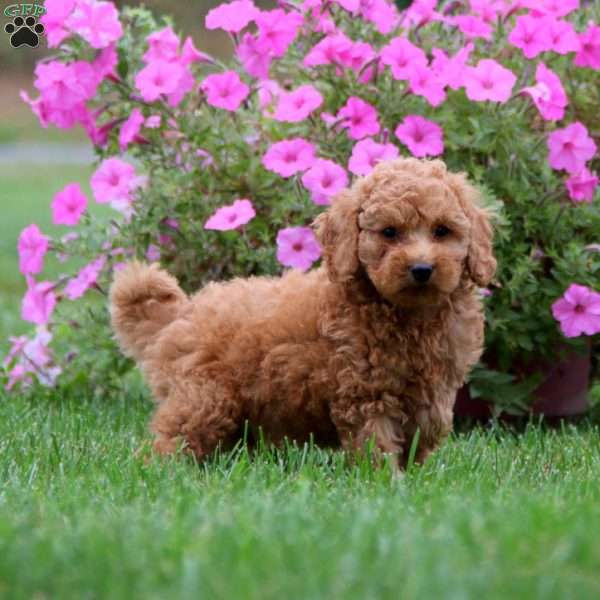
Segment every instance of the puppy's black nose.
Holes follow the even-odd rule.
[[[422,283],[426,283],[430,278],[433,271],[433,266],[429,264],[415,264],[409,269],[415,281]]]

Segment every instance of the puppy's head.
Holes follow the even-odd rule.
[[[478,204],[478,192],[466,180],[465,175],[448,173],[442,161],[424,161],[413,159],[399,159],[380,163],[369,176],[358,180],[351,189],[341,193],[330,208],[315,220],[316,234],[323,248],[325,264],[332,281],[351,284],[367,278],[380,296],[397,306],[437,305],[468,278],[480,286],[488,285],[497,265],[492,253],[492,231],[488,215]]]

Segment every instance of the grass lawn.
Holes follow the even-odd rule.
[[[0,397],[0,598],[274,598],[322,599],[413,598],[600,598],[600,432],[591,426],[544,430],[534,425],[518,436],[499,429],[476,430],[452,438],[424,467],[412,469],[402,482],[391,479],[387,470],[374,471],[366,464],[351,467],[343,464],[342,455],[296,448],[274,454],[263,450],[250,460],[245,452],[224,456],[200,467],[185,458],[163,461],[134,454],[147,438],[146,423],[150,407],[138,394],[97,404],[66,397],[29,401]]]

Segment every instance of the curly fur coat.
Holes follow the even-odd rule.
[[[280,278],[256,277],[209,284],[189,298],[172,277],[154,265],[133,263],[117,274],[110,295],[112,323],[123,350],[141,365],[158,405],[152,424],[157,452],[173,453],[181,443],[200,460],[220,445],[226,447],[238,441],[247,422],[252,432],[261,428],[265,438],[276,444],[285,438],[303,441],[312,435],[317,443],[360,449],[371,439],[380,451],[396,455],[399,466],[404,466],[415,431],[419,430],[418,460],[423,461],[451,430],[455,393],[482,352],[484,319],[476,286],[487,286],[497,266],[492,254],[492,231],[487,213],[478,205],[478,194],[462,174],[450,174],[442,162],[402,159],[378,164],[372,173],[338,196],[332,205],[313,225],[324,252],[324,266],[307,273],[291,270]]]

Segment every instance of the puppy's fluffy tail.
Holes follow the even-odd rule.
[[[180,310],[189,301],[175,279],[156,265],[148,265],[138,262],[132,262],[116,274],[115,278],[110,290],[110,310],[112,326],[119,342],[125,354],[137,360],[141,358],[145,349],[152,344],[155,337],[166,325],[173,321]]]

